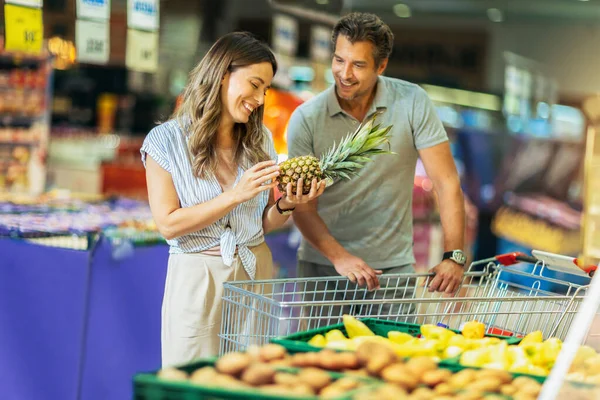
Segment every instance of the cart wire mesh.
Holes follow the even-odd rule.
[[[380,276],[380,289],[370,291],[354,284],[344,277],[285,279],[231,282],[224,284],[222,319],[220,336],[221,354],[243,350],[249,346],[267,344],[271,338],[340,323],[345,313],[360,318],[375,318],[399,322],[440,325],[459,330],[466,321],[477,320],[486,324],[487,333],[520,336],[539,329],[546,338],[552,336],[564,339],[588,287],[548,277],[542,276],[543,268],[536,268],[531,272],[501,265],[491,259],[474,262],[464,276],[459,290],[453,295],[428,291],[428,286],[434,274],[418,273]]]

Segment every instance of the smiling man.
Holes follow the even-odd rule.
[[[372,289],[379,287],[379,274],[414,272],[412,202],[413,185],[417,158],[421,158],[438,196],[444,236],[445,255],[432,270],[436,275],[429,285],[430,291],[454,293],[462,280],[464,268],[464,202],[459,180],[445,131],[428,96],[419,86],[402,80],[382,76],[392,50],[394,37],[390,28],[373,14],[353,13],[342,18],[334,27],[332,35],[334,85],[297,108],[290,119],[288,129],[288,152],[290,157],[308,154],[320,156],[376,111],[384,110],[378,120],[383,126],[392,125],[391,149],[398,155],[378,155],[353,180],[335,182],[317,201],[297,207],[295,221],[303,236],[298,255],[298,274],[302,277],[346,276],[352,281]],[[398,289],[399,296],[410,294]],[[395,293],[389,290],[377,292]]]

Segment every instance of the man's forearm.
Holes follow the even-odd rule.
[[[316,207],[311,206],[297,207],[293,215],[294,222],[306,240],[315,248],[319,251],[330,261],[334,264],[342,257],[348,254],[343,247],[329,232],[326,225],[322,219],[318,214]]]
[[[464,250],[465,224],[465,216],[464,197],[460,185],[452,185],[437,191],[442,226],[444,238],[444,251],[449,251],[459,249]]]

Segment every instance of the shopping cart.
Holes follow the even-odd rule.
[[[242,350],[251,345],[261,345],[278,336],[286,336],[297,332],[340,323],[345,313],[360,318],[368,317],[408,323],[434,324],[459,330],[466,321],[477,320],[483,322],[489,334],[513,335],[521,336],[535,330],[541,330],[545,338],[552,336],[563,339],[588,287],[545,276],[548,266],[544,261],[519,253],[511,253],[472,263],[463,278],[461,286],[455,295],[429,292],[427,288],[434,274],[422,273],[380,276],[380,289],[372,291],[357,286],[344,277],[286,279],[230,282],[224,285],[223,300],[223,320],[220,336],[222,353]],[[524,270],[513,266],[520,263],[529,263],[534,267]]]

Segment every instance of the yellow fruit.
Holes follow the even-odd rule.
[[[465,366],[480,367],[490,362],[489,354],[486,349],[478,349],[476,350],[471,350],[464,352],[461,356],[460,360],[460,364]]]
[[[318,158],[309,155],[305,155],[288,159],[280,164],[280,174],[276,179],[280,191],[285,193],[288,182],[292,184],[292,190],[295,194],[298,179],[303,179],[303,193],[308,195],[310,188],[310,183],[313,179],[322,180],[350,179],[352,176],[356,176],[359,170],[372,160],[373,156],[380,154],[396,154],[383,149],[383,145],[389,145],[390,132],[392,125],[382,129],[381,124],[375,124],[376,117],[382,112],[377,112],[363,122],[355,131],[350,133]]]
[[[347,338],[340,330],[336,329],[329,331],[325,334],[325,338],[328,343],[333,341],[346,340]]]
[[[376,336],[364,323],[349,315],[343,315],[343,322],[347,332],[349,338],[352,338],[362,336]]]
[[[420,330],[422,335],[426,339],[430,339],[437,340],[441,341],[445,343],[449,341],[453,336],[457,334],[445,328],[430,324],[426,324],[421,326]]]
[[[519,345],[524,346],[531,343],[542,343],[543,341],[543,335],[541,331],[535,331],[528,334],[523,338],[519,344]]]
[[[322,335],[320,334],[316,334],[318,335],[313,336],[308,342],[309,345],[317,347],[325,347],[327,343],[327,342],[326,338]]]
[[[464,350],[468,348],[470,344],[470,340],[467,340],[464,336],[460,335],[455,335],[451,337],[447,343],[448,346],[453,346],[458,347]]]
[[[460,347],[456,346],[450,346],[445,349],[443,353],[443,357],[444,359],[453,358],[458,356],[463,353],[464,350]]]
[[[409,334],[401,332],[394,331],[390,331],[389,333],[388,331],[388,339],[395,343],[399,344],[403,344],[415,338]]]
[[[485,334],[485,326],[483,323],[476,321],[470,321],[463,326],[462,333],[463,336],[469,339],[479,339],[484,338]]]
[[[550,338],[543,342],[541,346],[540,353],[540,365],[544,367],[550,368],[552,367],[562,348],[562,340],[555,338]]]

